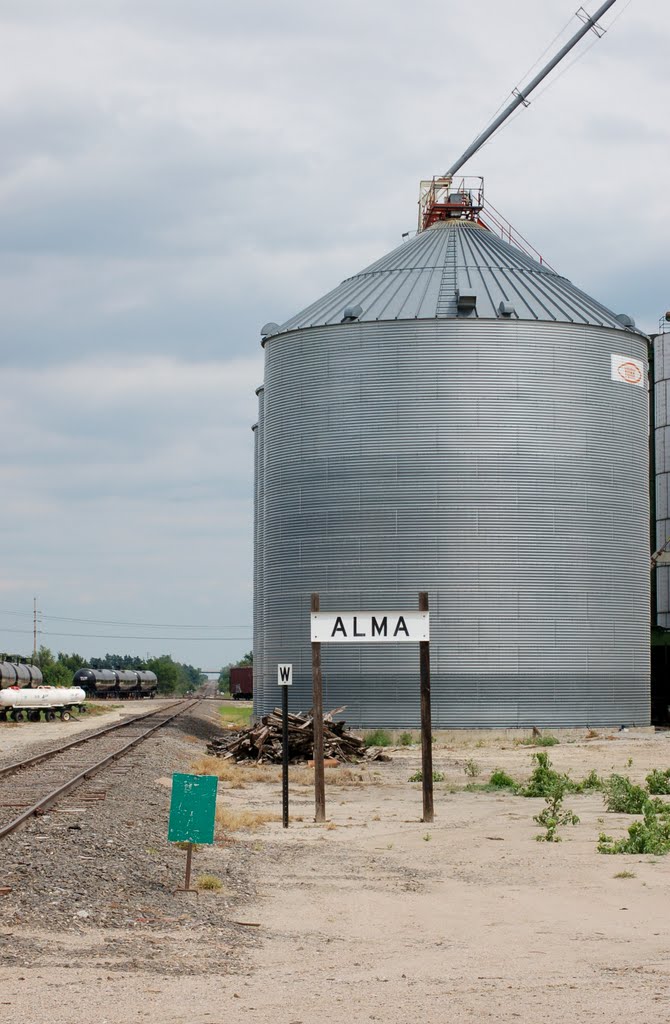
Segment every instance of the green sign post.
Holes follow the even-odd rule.
[[[218,782],[217,776],[195,775],[175,773],[172,778],[172,791],[169,820],[168,841],[187,843],[187,858],[184,891],[190,891],[191,863],[193,844],[212,844],[214,840],[216,799]]]

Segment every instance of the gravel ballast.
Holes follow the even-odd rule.
[[[253,892],[253,840],[227,839],[193,853],[193,883],[204,873],[221,879],[221,890],[190,893],[175,891],[184,882],[185,852],[166,841],[172,771],[187,771],[212,732],[211,714],[195,709],[138,746],[130,755],[91,779],[43,816],[34,819],[2,841],[3,869],[1,884],[12,890],[0,898],[0,936],[5,962],[23,964],[28,947],[33,966],[37,956],[51,963],[58,955],[58,944],[17,935],[15,931],[81,932],[83,961],[94,959],[107,969],[152,968],[164,973],[232,970],[243,960],[242,949],[253,940],[250,930],[232,924]],[[182,933],[203,934],[203,946],[215,952],[205,957],[196,940],[189,956],[177,941]]]

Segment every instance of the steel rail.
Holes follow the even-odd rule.
[[[165,711],[183,701],[173,701],[172,703],[146,713],[132,717],[102,728],[77,739],[72,740],[60,746],[13,763],[0,768],[0,778],[27,767],[37,764],[69,749],[83,744],[98,737],[133,724]]]
[[[195,705],[198,701],[191,701],[170,716],[142,733],[114,752],[80,772],[74,777],[52,791],[33,805],[24,811],[16,818],[0,829],[0,839],[4,838],[17,829],[31,817],[46,810],[62,796],[74,789],[79,785],[96,774],[113,761],[117,759],[130,749]],[[139,718],[149,717],[149,715],[144,715]],[[152,711],[150,715],[158,713]]]

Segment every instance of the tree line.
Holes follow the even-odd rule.
[[[166,694],[181,694],[199,687],[207,678],[200,669],[188,664],[178,662],[168,655],[145,659],[129,655],[107,654],[103,657],[85,658],[76,653],[68,654],[60,652],[55,656],[48,647],[41,646],[37,655],[36,662],[42,673],[45,685],[62,686],[70,686],[75,673],[81,668],[151,671],[157,676],[159,692]]]

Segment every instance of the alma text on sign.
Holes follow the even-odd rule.
[[[409,638],[410,634],[403,614],[398,616],[393,626],[393,619],[390,626],[388,616],[377,617],[373,615],[370,622],[371,637],[397,637],[401,634]],[[343,639],[349,636],[356,638],[365,638],[369,634],[363,630],[359,630],[358,616],[354,615],[353,620],[352,632],[348,634],[344,620],[341,616],[337,616],[331,634],[332,639],[340,635]]]

